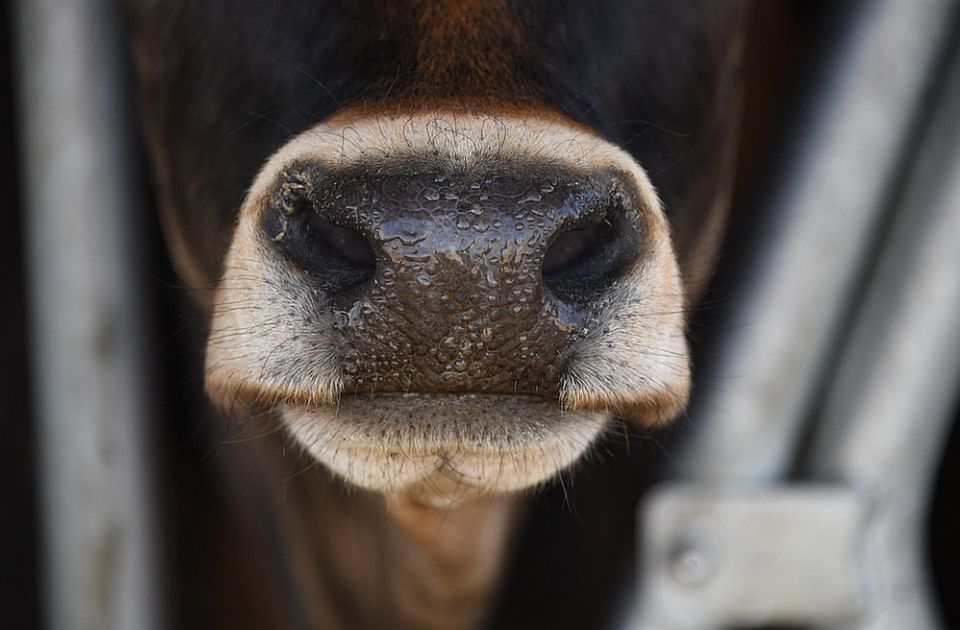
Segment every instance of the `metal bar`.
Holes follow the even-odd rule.
[[[683,477],[760,482],[782,476],[789,466],[811,404],[845,318],[869,248],[883,219],[890,182],[896,181],[906,147],[912,144],[911,135],[924,103],[924,92],[944,48],[955,4],[954,0],[879,0],[860,3],[833,51],[803,117],[796,126],[801,135],[787,161],[789,169],[776,175],[777,187],[763,205],[770,211],[756,214],[766,224],[720,328],[727,331],[699,377],[700,386],[690,414],[695,428],[682,452],[675,474]]]
[[[956,54],[944,82],[945,89],[922,140],[922,148],[903,197],[828,395],[806,471],[809,475],[846,484],[873,499],[872,516],[862,536],[866,544],[864,572],[869,584],[871,614],[861,627],[873,630],[923,629],[940,627],[928,587],[924,545],[926,520],[936,467],[941,458],[960,389],[960,102],[960,56]]]
[[[693,408],[694,435],[674,472],[691,480],[663,486],[646,498],[641,517],[643,548],[641,589],[626,627],[656,630],[787,624],[884,630],[940,628],[925,581],[923,529],[930,488],[960,384],[960,76],[960,62],[955,58],[947,77],[939,71],[955,28],[956,6],[950,2],[863,3],[802,128],[804,138],[770,203],[774,218],[729,313],[725,343],[705,379],[714,386]],[[810,428],[815,431],[799,473],[821,485],[783,484]],[[940,81],[947,89],[931,109],[929,87]],[[826,374],[834,375],[824,400],[817,400]],[[824,403],[814,426],[809,424],[813,404]]]
[[[38,414],[38,456],[43,532],[41,537],[44,615],[47,627],[61,629],[149,629],[161,626],[158,617],[156,543],[150,480],[143,319],[136,225],[139,213],[130,165],[137,164],[130,145],[119,61],[123,55],[112,5],[99,0],[19,0],[14,9],[24,178],[27,263],[30,293],[32,364]]]
[[[869,505],[860,494],[840,486],[800,485],[765,488],[710,487],[704,484],[679,482],[659,487],[642,514],[644,579],[638,598],[637,620],[632,627],[645,630],[708,630],[735,627],[816,627],[854,622],[863,612],[865,595],[861,586],[862,528],[869,515]]]

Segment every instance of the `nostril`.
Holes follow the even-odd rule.
[[[596,228],[588,228],[563,232],[555,239],[546,252],[542,265],[542,272],[545,277],[559,274],[582,258],[587,252],[595,247],[600,237],[599,232]]]
[[[566,302],[583,304],[590,301],[609,286],[640,253],[639,236],[620,212],[612,212],[591,225],[558,233],[548,248],[542,261],[542,275],[544,284],[556,297]]]
[[[333,294],[353,288],[372,278],[376,269],[376,257],[369,239],[360,231],[335,223],[321,215],[308,196],[285,189],[265,215],[263,227],[274,245],[292,262],[315,278],[326,292]]]
[[[323,248],[331,254],[340,258],[342,262],[360,269],[374,270],[376,264],[374,252],[368,239],[355,230],[339,226],[327,220],[314,216],[311,222],[311,229],[321,243]]]

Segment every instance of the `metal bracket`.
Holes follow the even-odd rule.
[[[831,625],[853,623],[861,614],[864,607],[862,568],[862,533],[868,517],[868,502],[862,494],[840,487],[809,485],[784,486],[751,490],[713,487],[695,483],[669,483],[652,492],[641,508],[642,580],[637,629],[654,630],[736,627],[756,627],[773,624]]]

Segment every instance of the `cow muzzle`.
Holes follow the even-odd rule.
[[[435,114],[418,117],[332,120],[295,138],[267,162],[245,201],[219,286],[208,347],[207,384],[215,399],[273,406],[287,428],[309,453],[354,484],[386,492],[425,487],[479,491],[513,491],[542,482],[580,457],[614,416],[650,425],[667,420],[685,403],[689,378],[682,312],[683,298],[666,222],[646,175],[629,156],[585,130],[541,114],[517,118]]]

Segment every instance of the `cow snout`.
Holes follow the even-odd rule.
[[[641,229],[631,221],[637,204],[621,177],[611,173],[589,174],[518,167],[509,172],[470,174],[357,171],[338,174],[322,167],[303,166],[284,170],[261,224],[267,238],[330,302],[346,391],[420,391],[558,395],[569,352],[608,288],[633,264],[640,252]]]
[[[509,491],[536,485],[578,459],[616,416],[651,426],[671,419],[685,402],[690,378],[683,317],[683,293],[666,218],[644,169],[618,147],[567,121],[540,111],[515,117],[460,113],[428,113],[411,116],[342,115],[307,130],[269,157],[244,201],[216,295],[206,358],[206,384],[211,395],[228,409],[243,401],[275,410],[298,443],[314,457],[351,483],[384,492],[439,487],[439,479],[481,491]]]

